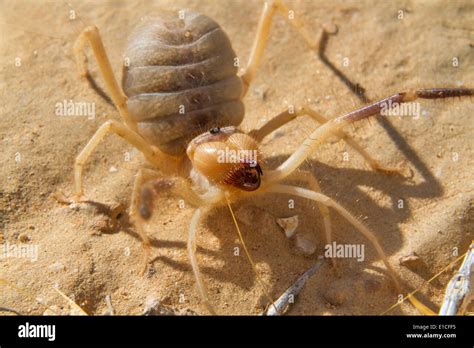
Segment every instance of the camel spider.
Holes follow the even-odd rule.
[[[265,193],[282,193],[305,198],[316,202],[322,215],[325,238],[328,245],[332,241],[329,207],[341,215],[372,243],[398,289],[402,289],[399,281],[374,233],[333,199],[323,194],[316,179],[311,173],[295,171],[309,157],[332,135],[340,137],[364,157],[372,169],[390,173],[398,170],[383,167],[342,129],[348,124],[377,115],[388,105],[410,102],[418,98],[433,99],[474,95],[474,90],[465,88],[437,88],[416,90],[398,93],[333,119],[326,118],[307,106],[284,111],[259,128],[245,134],[236,127],[242,122],[244,112],[242,102],[255,75],[262,56],[274,13],[280,13],[302,36],[311,50],[317,50],[318,44],[305,29],[300,19],[288,19],[288,8],[279,0],[265,2],[247,66],[239,76],[233,63],[235,55],[225,33],[212,19],[194,12],[186,12],[184,16],[168,13],[141,27],[129,41],[127,54],[131,61],[124,69],[122,88],[117,84],[97,27],[92,26],[85,29],[75,43],[74,51],[81,76],[90,79],[84,47],[87,43],[91,45],[109,94],[125,123],[109,120],[100,127],[77,157],[74,168],[76,202],[83,197],[83,169],[88,159],[103,138],[110,132],[117,134],[139,150],[160,173],[147,169],[139,170],[134,183],[130,209],[130,215],[141,237],[148,261],[150,242],[143,229],[143,224],[150,218],[153,190],[148,183],[162,175],[174,177],[169,181],[155,181],[155,189],[169,189],[196,207],[189,229],[187,249],[202,301],[210,313],[215,313],[208,297],[206,288],[196,260],[196,229],[203,215],[216,206],[232,202]],[[274,169],[261,168],[262,161],[257,158],[250,161],[239,159],[235,164],[219,161],[219,154],[227,149],[246,152],[253,151],[259,156],[259,144],[266,136],[296,118],[305,115],[310,116],[320,124],[284,163]],[[310,189],[283,184],[288,177],[307,182]],[[208,130],[197,136],[195,131]]]

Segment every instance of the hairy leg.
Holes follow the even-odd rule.
[[[264,2],[263,10],[259,22],[255,39],[253,44],[248,63],[241,76],[243,84],[243,90],[242,97],[246,95],[248,88],[255,76],[259,64],[264,52],[265,46],[269,33],[273,17],[276,12],[280,13],[299,33],[304,39],[311,50],[317,51],[319,44],[319,38],[315,41],[305,28],[305,23],[295,16],[290,18],[290,10],[279,0],[272,0]]]
[[[203,280],[199,267],[196,256],[196,238],[197,228],[202,217],[207,211],[205,211],[201,208],[197,208],[193,215],[190,225],[189,230],[188,241],[187,245],[188,253],[193,271],[203,303],[212,315],[217,315],[214,309],[210,303],[208,295],[206,286]]]
[[[304,181],[309,185],[310,189],[316,192],[321,193],[321,189],[317,180],[310,172],[297,170],[298,171],[293,172],[289,179],[294,179]],[[326,205],[320,202],[317,202],[320,211],[323,219],[324,232],[327,245],[332,243],[332,229],[329,210]],[[335,265],[335,259],[331,259],[333,265]]]
[[[266,192],[273,192],[294,195],[312,200],[334,209],[346,219],[350,223],[363,235],[372,243],[377,253],[384,263],[390,276],[396,285],[397,291],[401,292],[400,282],[396,273],[390,264],[386,255],[373,232],[358,220],[348,211],[334,200],[323,194],[298,187],[285,185],[276,184],[267,188]]]
[[[419,98],[428,99],[435,99],[455,97],[474,96],[474,89],[464,88],[434,88],[432,89],[424,89],[399,93],[393,95],[341,116],[330,120],[319,127],[309,135],[306,139],[289,158],[274,171],[267,171],[266,178],[266,185],[280,181],[289,175],[295,170],[310,156],[314,153],[316,149],[320,146],[331,136],[342,130],[345,126],[351,123],[374,116],[379,115],[381,111],[392,105],[411,102]]]
[[[260,142],[268,135],[296,118],[307,115],[311,117],[314,120],[321,124],[328,123],[329,119],[307,106],[305,106],[291,111],[287,110],[273,118],[258,129],[254,130],[249,133],[253,138]],[[380,171],[389,174],[398,174],[402,175],[400,169],[387,167],[382,165],[367,152],[364,148],[341,129],[334,132],[336,136],[343,140],[352,148],[362,156],[373,170]]]
[[[130,217],[141,239],[145,255],[145,264],[142,273],[145,272],[150,261],[150,253],[151,243],[144,229],[144,224],[151,216],[151,197],[152,193],[149,187],[144,187],[145,183],[159,176],[159,173],[153,170],[145,169],[140,169],[136,176],[133,188],[130,209]]]
[[[83,194],[83,169],[89,157],[102,140],[108,133],[112,132],[120,136],[143,153],[148,160],[158,168],[169,168],[174,166],[177,168],[179,164],[177,159],[165,155],[151,147],[142,137],[126,126],[119,122],[114,120],[109,120],[100,127],[81,152],[76,158],[74,167],[75,185],[75,199],[78,201]]]
[[[127,99],[117,82],[113,72],[99,32],[97,26],[88,26],[79,36],[74,45],[74,52],[80,76],[84,77],[89,79],[90,75],[87,66],[87,58],[84,49],[86,43],[90,44],[104,80],[107,90],[110,95],[113,102],[117,108],[126,125],[133,130],[136,130],[136,123],[131,119],[126,105]]]

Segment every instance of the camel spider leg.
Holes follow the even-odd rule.
[[[91,45],[93,52],[98,64],[105,83],[106,87],[113,102],[117,108],[126,125],[131,129],[136,131],[136,124],[131,118],[126,105],[127,99],[117,82],[105,49],[99,32],[97,26],[90,26],[85,28],[76,41],[74,45],[74,53],[81,78],[90,76],[87,64],[87,57],[84,48],[87,42]]]
[[[392,278],[397,288],[397,291],[401,292],[401,286],[395,271],[390,264],[386,255],[378,241],[374,233],[358,220],[348,211],[334,200],[323,194],[295,186],[276,184],[269,187],[265,192],[272,192],[284,194],[294,195],[312,200],[320,203],[335,210],[340,214],[358,230],[363,235],[372,243],[378,254],[384,263],[389,272],[390,277]]]
[[[99,128],[80,153],[76,158],[74,167],[75,187],[75,198],[78,199],[83,195],[83,169],[87,160],[103,138],[110,132],[114,133],[125,139],[129,143],[141,151],[150,162],[161,168],[169,168],[173,166],[173,162],[177,167],[177,160],[174,158],[166,158],[163,154],[156,151],[139,135],[125,125],[115,120],[108,120]]]
[[[309,185],[310,189],[316,192],[321,193],[321,189],[317,180],[313,174],[307,171],[302,171],[298,170],[298,171],[293,172],[290,178],[292,179],[304,181]],[[332,229],[329,210],[326,205],[320,202],[317,202],[320,211],[323,219],[324,232],[327,245],[332,243]],[[335,259],[332,259],[333,264],[335,263]]]
[[[267,186],[280,181],[292,173],[330,136],[341,130],[345,126],[349,124],[372,116],[379,115],[382,110],[390,105],[409,102],[413,101],[419,98],[428,99],[433,99],[455,97],[470,96],[474,96],[474,89],[464,88],[435,88],[431,89],[423,89],[412,91],[398,93],[358,109],[349,113],[330,120],[319,127],[309,135],[303,143],[290,157],[275,170],[267,172],[266,176],[267,182]]]
[[[312,40],[311,36],[305,29],[304,22],[295,17],[291,19],[289,17],[289,9],[279,0],[274,0],[264,3],[263,10],[259,22],[255,39],[252,48],[247,66],[241,76],[243,84],[242,98],[246,95],[249,86],[254,78],[265,48],[266,41],[267,41],[273,17],[276,11],[277,11],[301,34],[311,50],[315,50],[319,46],[318,41]]]
[[[145,254],[144,257],[145,263],[142,274],[145,272],[150,260],[150,255],[151,243],[144,229],[144,222],[152,216],[148,213],[152,199],[152,193],[149,187],[144,186],[146,182],[159,176],[159,173],[153,170],[143,168],[138,171],[134,182],[130,207],[130,216],[142,241],[142,246]]]
[[[199,267],[196,256],[196,236],[197,228],[199,224],[201,217],[206,214],[209,209],[197,208],[194,213],[190,224],[188,238],[187,248],[192,268],[198,287],[199,292],[202,300],[204,304],[208,310],[212,315],[217,315],[209,300],[207,289],[203,280]]]
[[[260,142],[268,135],[274,131],[288,123],[294,119],[302,116],[307,115],[322,125],[329,121],[329,120],[326,116],[322,115],[311,108],[307,106],[303,106],[292,111],[286,110],[270,120],[258,129],[254,130],[249,133],[253,138]],[[362,156],[373,170],[383,172],[389,174],[394,174],[394,173],[402,175],[400,169],[387,167],[382,165],[375,159],[356,141],[350,137],[351,136],[342,130],[333,132],[336,136],[343,140],[352,148]]]

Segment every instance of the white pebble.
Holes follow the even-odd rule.
[[[296,241],[295,244],[296,246],[303,254],[308,255],[312,255],[316,250],[316,246],[314,242],[302,235],[298,234],[296,237]]]
[[[49,270],[56,272],[60,271],[65,270],[65,265],[60,262],[56,262],[48,267]]]
[[[291,238],[294,235],[299,223],[298,216],[299,215],[297,215],[287,218],[278,218],[276,221],[279,226],[283,229],[287,238]]]

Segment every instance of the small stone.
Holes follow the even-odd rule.
[[[257,96],[263,101],[266,101],[267,97],[268,90],[267,88],[263,86],[261,86],[253,88],[253,93]]]
[[[23,232],[19,234],[18,239],[21,243],[26,243],[30,241],[31,239],[28,234],[27,234]]]
[[[285,134],[284,132],[280,131],[276,131],[272,134],[272,138],[275,139],[283,137]]]
[[[287,218],[280,218],[276,219],[277,224],[283,229],[287,238],[289,238],[293,237],[295,233],[299,223],[298,215],[297,215]]]
[[[115,166],[111,166],[109,169],[109,172],[112,173],[118,172],[118,170]]]
[[[296,237],[295,245],[301,253],[307,256],[314,254],[316,250],[316,244],[311,240],[303,235],[297,234]]]
[[[399,264],[406,267],[410,269],[414,269],[418,268],[423,265],[423,263],[419,256],[414,252],[410,253],[410,254],[400,257],[399,262]]]
[[[100,215],[100,216],[93,218],[89,225],[90,229],[92,229],[92,233],[95,234],[100,235],[103,233],[111,233],[112,228],[111,227],[110,218],[104,215]]]
[[[161,315],[166,316],[175,315],[174,311],[170,308],[162,304],[160,300],[156,299],[155,297],[149,296],[146,300],[143,315],[148,316],[157,316]]]
[[[54,272],[62,271],[65,270],[65,266],[60,262],[56,262],[48,267],[48,269]]]
[[[180,310],[179,310],[177,314],[181,316],[197,316],[198,314],[192,310],[188,308],[184,308]]]

